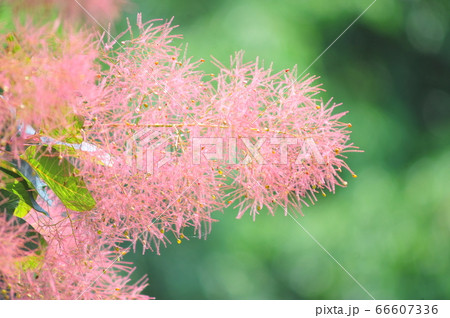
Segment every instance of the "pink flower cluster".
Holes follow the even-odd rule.
[[[156,20],[143,23],[139,14],[136,31],[131,26],[115,39],[105,34],[96,42],[84,33],[67,31],[64,39],[57,36],[55,27],[34,28],[30,24],[11,35],[4,35],[0,41],[9,45],[0,54],[0,85],[3,91],[0,101],[0,135],[4,144],[13,140],[14,150],[0,149],[2,156],[16,159],[27,145],[42,143],[43,138],[52,134],[49,145],[68,145],[67,135],[51,133],[58,129],[75,130],[74,115],[83,118],[82,127],[77,133],[82,140],[71,149],[62,150],[61,156],[70,159],[76,167],[76,176],[83,179],[96,202],[94,210],[81,212],[68,209],[54,195],[52,206],[42,199],[38,202],[50,212],[51,219],[35,211],[29,213],[25,219],[46,239],[48,245],[38,268],[15,271],[8,267],[20,251],[14,244],[23,244],[23,228],[0,218],[0,232],[5,233],[6,247],[0,247],[5,256],[0,255],[0,283],[10,298],[64,299],[145,298],[139,294],[146,285],[145,278],[134,285],[127,285],[132,268],[117,261],[128,251],[122,244],[142,241],[144,249],[156,250],[175,239],[179,243],[188,238],[184,230],[191,227],[197,237],[209,233],[212,213],[230,207],[237,209],[238,219],[248,212],[253,218],[265,207],[273,215],[278,208],[300,212],[300,207],[316,200],[316,195],[348,184],[340,175],[343,167],[355,176],[344,161],[344,153],[357,150],[349,141],[349,124],[340,121],[344,113],[333,113],[338,104],[322,102],[318,95],[322,89],[314,83],[318,78],[307,76],[298,81],[295,69],[275,73],[258,61],[246,63],[242,53],[236,53],[228,67],[213,59],[218,69],[218,75],[202,73],[201,66],[206,60],[192,61],[173,41],[181,37],[173,34],[170,22],[159,24]],[[156,164],[169,155],[171,159],[151,170],[140,170],[138,166],[149,159],[137,156],[136,147],[151,148]],[[207,159],[218,148],[210,143],[211,139],[223,141],[223,158]],[[14,139],[18,130],[33,126],[35,133],[21,133],[22,139]],[[200,148],[200,164],[195,162],[194,157]],[[313,155],[300,153],[312,146]],[[195,140],[203,141],[204,145],[196,149]],[[145,136],[147,144],[141,144]]]
[[[17,10],[22,10],[25,8],[37,11],[45,16],[50,14],[55,10],[60,13],[61,19],[72,24],[81,21],[90,23],[94,23],[94,20],[86,14],[88,13],[99,22],[108,24],[119,17],[122,9],[129,4],[129,0],[45,0],[4,0],[7,2]]]
[[[94,193],[98,194],[98,211],[96,225],[102,218],[110,221],[101,230],[111,234],[111,220],[119,229],[119,234],[126,231],[136,237],[144,232],[146,247],[152,242],[166,241],[168,229],[179,239],[185,226],[193,226],[200,236],[204,231],[204,224],[209,225],[211,212],[229,206],[239,208],[238,218],[248,211],[254,216],[265,206],[273,214],[276,207],[299,208],[306,198],[312,202],[316,200],[316,194],[348,184],[338,175],[342,168],[349,169],[344,161],[344,153],[356,149],[349,141],[349,124],[338,121],[345,113],[331,114],[338,105],[325,104],[315,96],[322,90],[312,84],[316,78],[308,76],[297,82],[295,71],[286,70],[273,74],[270,69],[263,69],[258,62],[243,63],[243,54],[239,53],[232,58],[230,68],[215,62],[221,72],[216,76],[202,73],[198,68],[204,61],[192,61],[182,55],[182,51],[172,43],[171,27],[169,23],[155,26],[150,22],[143,24],[138,17],[139,34],[133,37],[131,27],[127,30],[133,38],[116,43],[115,39],[105,40],[104,45],[108,50],[115,45],[112,56],[107,52],[108,71],[103,73],[100,82],[108,93],[106,99],[98,103],[87,100],[84,115],[87,119],[86,139],[91,141],[102,140],[98,147],[107,151],[114,159],[111,167],[90,164],[82,169],[86,179],[101,181],[89,184]],[[313,141],[324,162],[320,165],[312,155],[296,165],[295,160],[303,145],[300,141],[290,152],[287,163],[261,164],[254,158],[244,164],[231,164],[226,161],[203,160],[202,164],[193,163],[194,138],[222,138],[225,143],[236,139],[237,160],[249,155],[241,138],[288,138]],[[171,154],[170,162],[148,173],[135,169],[136,165],[130,165],[126,144],[135,136],[142,134],[142,130],[155,136],[153,142],[164,141],[165,145],[154,154],[157,162],[167,153]],[[279,146],[262,148],[261,155],[267,162],[275,162],[280,155]],[[204,153],[214,146],[205,146]]]
[[[45,224],[41,221],[40,225],[32,224],[46,237],[48,246],[38,246],[43,253],[37,255],[29,245],[40,245],[37,234],[31,237],[27,236],[29,232],[28,224],[19,225],[16,218],[7,219],[3,213],[0,217],[0,287],[1,293],[0,298],[7,299],[148,299],[148,297],[140,294],[147,285],[147,281],[145,277],[133,284],[129,284],[131,274],[134,270],[129,263],[118,261],[115,253],[108,249],[108,241],[98,237],[93,238],[91,233],[83,229],[82,225],[67,229],[68,224],[61,219],[61,225],[56,226],[54,220]],[[32,222],[33,217],[27,219]]]
[[[87,33],[66,29],[64,33],[64,39],[56,35],[59,25],[56,23],[50,26],[40,27],[35,27],[30,23],[23,25],[18,25],[15,33],[1,34],[0,39],[6,47],[0,54],[0,63],[2,67],[0,74],[0,81],[3,93],[0,102],[0,111],[2,115],[2,126],[5,132],[2,137],[8,136],[14,138],[18,133],[23,137],[27,126],[40,130],[41,134],[48,135],[55,129],[63,127],[70,130],[73,123],[69,115],[76,113],[75,105],[82,91],[85,95],[97,94],[98,89],[95,85],[95,75],[98,67],[94,66],[94,61],[98,56],[98,52],[94,49],[93,37]]]
[[[100,67],[94,63],[99,55],[92,37],[87,33],[65,29],[64,39],[57,35],[58,25],[38,27],[28,24],[24,26],[17,26],[16,32],[1,35],[1,42],[6,44],[0,55],[0,85],[2,89],[0,101],[0,127],[1,137],[0,160],[17,160],[27,145],[40,143],[43,136],[55,135],[54,142],[66,140],[75,131],[73,117],[81,106],[81,95],[94,100],[103,96],[102,87],[95,84]],[[145,277],[134,284],[129,284],[131,274],[134,270],[128,263],[120,262],[118,258],[126,253],[126,249],[118,249],[119,240],[111,240],[110,236],[100,236],[92,224],[84,224],[79,212],[67,211],[57,198],[53,197],[53,206],[48,205],[42,198],[38,198],[39,203],[50,213],[51,219],[33,210],[24,218],[46,241],[46,245],[29,249],[26,244],[37,244],[36,237],[31,238],[26,235],[30,230],[27,224],[19,225],[13,219],[7,220],[2,210],[0,221],[0,288],[3,298],[16,299],[142,299],[149,298],[140,294],[147,285]],[[9,177],[0,171],[1,187]],[[67,132],[55,134],[55,130]],[[5,199],[0,196],[0,200],[3,204]]]

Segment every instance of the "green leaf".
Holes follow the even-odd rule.
[[[2,194],[7,200],[4,207],[2,204],[2,207],[7,209],[7,211],[19,217],[25,217],[32,207],[39,212],[46,214],[48,216],[47,211],[42,208],[35,200],[36,192],[30,181],[26,178],[8,162],[0,159],[0,171],[3,172],[2,177],[2,182],[6,184],[5,188],[3,189]]]
[[[75,131],[64,128],[58,128],[60,129],[55,129],[49,132],[49,136],[56,139],[62,140],[69,143],[81,143],[83,140],[82,136]]]
[[[14,215],[15,215],[19,217],[24,217],[28,212],[31,208],[32,204],[31,199],[30,192],[28,192],[28,188],[26,182],[19,182],[18,179],[13,179],[13,181],[7,184],[5,188],[10,192],[14,194],[19,198],[19,202],[17,208],[15,209],[20,209],[20,211],[15,210]]]
[[[6,211],[6,213],[13,215],[15,212],[17,207],[18,207],[20,200],[18,196],[5,189],[0,189],[0,212]]]
[[[60,157],[60,153],[49,147],[43,147],[31,146],[26,149],[25,153],[22,157],[36,172],[53,191],[67,208],[77,211],[87,211],[91,210],[95,207],[96,203],[82,179],[76,176],[76,169],[67,159]]]
[[[68,143],[81,143],[83,140],[81,133],[81,129],[83,128],[84,122],[84,117],[77,115],[71,115],[67,120],[72,123],[67,126],[68,127],[59,128],[51,130],[48,134],[48,136]]]
[[[13,214],[15,216],[22,218],[26,216],[29,212],[31,210],[31,206],[30,206],[22,200],[19,200],[18,204]]]
[[[68,156],[74,157],[78,157],[79,153],[80,150],[75,148],[72,144],[68,144],[55,144],[51,147],[60,153],[62,153]]]
[[[47,190],[48,186],[45,183],[36,173],[30,165],[24,160],[20,159],[19,161],[14,160],[14,162],[10,162],[11,166],[12,164],[16,170],[27,182],[48,205],[52,207],[52,201],[49,197]],[[47,213],[44,211],[37,210],[44,213]],[[37,209],[34,204],[33,205],[34,208]]]
[[[16,262],[16,267],[24,271],[34,270],[39,269],[42,264],[44,259],[44,255],[31,254],[22,258],[21,260]]]

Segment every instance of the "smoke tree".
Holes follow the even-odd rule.
[[[0,291],[3,299],[148,299],[141,293],[147,283],[146,277],[134,283],[130,282],[133,265],[120,260],[141,241],[144,250],[159,253],[161,246],[189,239],[184,230],[189,229],[197,236],[204,236],[210,232],[211,213],[229,207],[235,208],[238,219],[248,213],[253,219],[263,209],[272,214],[300,211],[301,207],[317,200],[316,196],[348,185],[341,175],[343,168],[356,176],[345,163],[345,153],[358,150],[348,139],[351,125],[340,120],[346,113],[334,111],[339,105],[331,101],[324,103],[318,94],[323,90],[315,77],[308,75],[298,79],[295,67],[276,73],[259,61],[244,62],[243,52],[236,53],[227,65],[212,59],[217,68],[215,75],[202,72],[203,59],[193,61],[179,45],[180,36],[174,33],[172,23],[155,20],[143,22],[141,16],[117,37],[112,37],[109,32],[98,34],[90,30],[58,23],[61,18],[71,21],[80,17],[79,8],[61,5],[61,14],[55,22],[43,25],[35,22],[17,23],[14,31],[1,33],[0,66]],[[91,12],[117,12],[122,1],[101,1]],[[43,1],[47,5],[59,1]]]

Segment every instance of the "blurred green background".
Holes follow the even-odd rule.
[[[347,172],[348,187],[319,200],[317,205],[303,208],[304,216],[297,219],[376,299],[450,299],[450,120],[450,2],[434,0],[379,0],[355,23],[350,27],[307,72],[320,76],[326,92],[322,94],[324,100],[331,98],[344,104],[340,110],[350,110],[345,120],[353,124],[352,141],[365,152],[351,154],[348,162],[359,178],[353,180]],[[230,209],[213,215],[219,222],[213,224],[211,233],[206,240],[194,238],[163,248],[160,256],[153,253],[127,255],[126,260],[135,262],[137,269],[133,275],[136,279],[145,274],[149,275],[150,285],[144,292],[159,299],[366,299],[370,298],[292,218],[281,213],[273,217],[263,210],[255,222],[248,214],[241,220],[235,219],[237,212]],[[301,74],[374,0],[190,0],[134,0],[114,28],[115,35],[124,29],[126,15],[135,20],[136,12],[142,12],[144,20],[158,18],[173,19],[188,45],[188,55],[209,60],[211,55],[226,63],[235,51],[245,50],[247,62],[259,56],[267,64],[274,62],[274,70],[291,69],[296,63]],[[203,65],[206,72],[214,72],[215,68],[210,62]]]
[[[449,25],[450,1],[401,1],[379,0],[307,71],[320,76],[327,92],[322,95],[325,100],[332,97],[350,112],[345,119],[353,124],[352,140],[366,152],[350,154],[349,163],[359,176],[356,180],[347,176],[350,186],[322,199],[314,206],[303,209],[304,216],[297,219],[376,299],[450,299],[450,109],[450,42]],[[229,210],[213,215],[219,222],[213,224],[211,233],[206,240],[193,239],[162,249],[159,256],[151,253],[131,255],[127,258],[137,264],[136,278],[147,273],[151,279],[146,293],[159,299],[365,299],[370,298],[291,218],[280,214],[273,217],[264,210],[254,223],[249,215],[240,220],[235,219],[236,211]],[[243,49],[249,62],[259,56],[268,65],[273,60],[275,71],[297,65],[301,73],[371,4],[373,0],[281,0],[277,1],[245,0],[157,1],[149,0],[135,1],[126,14],[131,17],[142,11],[144,19],[173,17],[188,45],[188,54],[197,59],[213,56],[226,63],[234,52]],[[215,71],[214,66],[205,62],[205,71]],[[123,19],[116,27],[118,32],[125,27]]]

